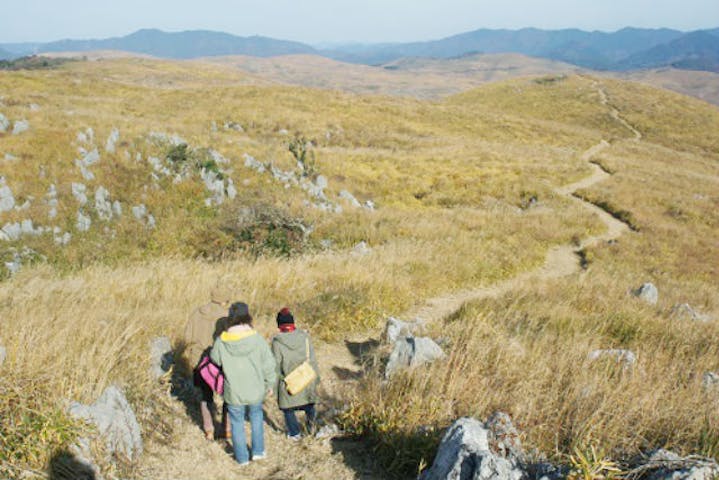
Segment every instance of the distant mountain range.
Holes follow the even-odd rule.
[[[34,53],[75,52],[102,50],[119,50],[167,58],[184,59],[215,56],[240,55],[263,57],[296,54],[314,54],[346,62],[373,65],[379,65],[409,57],[453,58],[475,53],[516,53],[559,61],[597,70],[612,70],[625,71],[639,69],[668,67],[719,72],[719,29],[695,31],[687,33],[669,29],[649,29],[627,28],[614,32],[588,32],[576,29],[548,30],[526,28],[519,30],[500,30],[482,29],[432,41],[407,43],[356,45],[320,50],[306,44],[257,36],[245,37],[210,31],[193,31],[170,33],[152,29],[141,30],[127,36],[98,40],[65,40],[47,43],[0,44],[0,58],[26,55]]]
[[[287,41],[258,36],[242,37],[220,32],[206,31],[165,32],[154,29],[143,29],[126,36],[97,40],[63,40],[55,42],[40,44],[25,43],[0,45],[0,49],[4,49],[19,55],[26,55],[34,53],[75,52],[102,50],[119,50],[165,58],[184,59],[213,56],[232,55],[243,55],[265,57],[294,54],[317,53],[313,47],[297,42]]]

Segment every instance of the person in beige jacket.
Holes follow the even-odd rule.
[[[228,309],[233,299],[233,294],[228,288],[216,287],[211,293],[211,302],[194,310],[190,316],[185,326],[184,337],[186,344],[186,351],[190,365],[194,365],[193,372],[193,383],[201,392],[202,396],[200,404],[200,411],[205,435],[208,440],[214,440],[214,426],[212,409],[214,408],[214,402],[213,391],[200,376],[197,366],[203,356],[209,353],[215,339],[221,335],[227,328],[227,321]],[[225,431],[225,438],[230,438],[231,433],[226,408],[223,404],[223,423]]]

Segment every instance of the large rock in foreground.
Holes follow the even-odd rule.
[[[443,438],[434,462],[431,468],[419,475],[419,480],[518,480],[526,478],[526,473],[511,460],[491,451],[490,442],[492,435],[482,422],[472,418],[465,417],[458,420],[448,429]]]
[[[143,445],[140,428],[135,415],[124,394],[119,387],[112,385],[106,389],[94,404],[90,406],[81,404],[73,401],[69,409],[70,414],[76,417],[87,421],[96,427],[99,435],[104,441],[109,453],[113,455],[119,454],[131,460],[137,459],[143,451]]]

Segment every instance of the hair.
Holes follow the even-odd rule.
[[[228,326],[230,327],[240,325],[251,325],[253,321],[253,317],[249,314],[241,314],[243,315],[231,316],[228,317]]]
[[[251,325],[253,320],[252,316],[250,315],[248,305],[242,302],[236,302],[230,307],[229,311],[228,322],[228,326],[245,325]]]

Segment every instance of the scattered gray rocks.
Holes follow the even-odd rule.
[[[400,338],[414,335],[418,330],[424,326],[424,322],[418,319],[413,322],[406,322],[394,317],[389,317],[386,322],[383,338],[388,343],[392,344],[399,340]]]
[[[385,377],[388,379],[401,370],[407,368],[414,368],[418,366],[434,362],[434,361],[445,358],[445,354],[440,346],[433,339],[426,337],[420,337],[406,336],[398,339],[395,343],[387,364],[385,370]]]
[[[25,263],[27,263],[39,260],[43,260],[46,258],[33,250],[25,246],[19,250],[11,247],[9,251],[12,255],[12,259],[3,263],[10,275],[16,275],[22,268]]]
[[[7,223],[0,230],[0,240],[7,241],[14,241],[19,239],[23,236],[37,236],[42,234],[47,230],[43,227],[35,227],[33,221],[30,219],[25,219],[19,222]]]
[[[253,169],[259,173],[263,173],[268,169],[264,164],[248,154],[245,153],[244,156],[245,161],[244,166],[247,168]]]
[[[715,391],[719,390],[719,374],[712,372],[708,371],[703,374],[702,385],[705,391]]]
[[[81,232],[85,232],[89,230],[92,224],[92,221],[90,217],[83,214],[82,210],[78,210],[77,215],[76,226],[77,230]]]
[[[682,457],[670,451],[659,449],[649,454],[649,458],[644,460],[633,472],[643,475],[640,477],[649,480],[713,480],[719,476],[719,465],[714,460],[700,457]]]
[[[352,252],[353,255],[359,256],[363,256],[368,255],[372,252],[372,248],[364,241],[361,241],[353,247]]]
[[[632,368],[636,363],[636,356],[634,352],[624,349],[599,349],[593,351],[588,354],[587,358],[590,362],[594,362],[598,360],[607,358],[612,359],[621,364],[625,368]]]
[[[38,104],[32,103],[28,105],[30,106],[29,107],[30,111],[35,112],[36,112],[41,110],[41,108]]]
[[[45,228],[41,227],[35,227],[31,219],[25,219],[20,222],[20,226],[21,234],[29,236],[39,236],[45,232]]]
[[[322,175],[318,175],[313,179],[307,175],[303,164],[298,162],[297,167],[297,171],[285,171],[278,168],[270,163],[264,164],[248,154],[244,154],[245,166],[261,174],[269,171],[275,180],[282,183],[287,188],[296,185],[306,192],[312,201],[306,201],[305,205],[312,207],[325,212],[341,214],[343,210],[342,205],[329,200],[325,191],[329,185],[328,179]],[[352,207],[360,207],[362,206],[350,192],[343,190],[339,196],[340,199],[348,201]],[[374,203],[370,201],[365,203],[364,207],[369,210],[374,210]]]
[[[526,472],[511,459],[507,458],[500,453],[492,451],[490,441],[493,435],[488,427],[476,419],[466,417],[456,420],[444,435],[432,466],[419,475],[419,480],[520,480],[528,478]]]
[[[227,197],[231,200],[235,199],[238,193],[231,178],[228,178],[227,181],[226,193]]]
[[[711,320],[709,316],[699,312],[694,309],[687,303],[681,303],[683,304],[678,304],[673,307],[670,314],[671,318],[684,321],[688,321],[707,322]]]
[[[231,130],[239,132],[244,132],[244,129],[241,124],[237,123],[233,121],[229,121],[224,123],[223,128],[226,130]]]
[[[362,205],[360,203],[349,191],[345,190],[341,190],[339,193],[339,198],[344,200],[350,204],[352,206],[356,208],[361,208]]]
[[[93,144],[94,142],[94,132],[92,128],[87,128],[85,132],[79,132],[76,137],[76,139],[78,143],[89,144]]]
[[[58,227],[53,227],[53,239],[55,244],[59,246],[64,246],[68,245],[71,240],[72,236],[69,232],[64,232]]]
[[[12,210],[15,205],[15,199],[11,190],[7,184],[4,176],[0,176],[0,213]]]
[[[25,132],[29,130],[30,126],[29,122],[25,120],[18,120],[14,122],[12,133],[14,135],[18,135]]]
[[[17,221],[12,223],[6,223],[0,230],[0,239],[7,241],[14,241],[19,239],[22,234],[21,225]]]
[[[88,152],[81,148],[80,152],[82,156],[82,159],[76,159],[75,164],[80,170],[81,174],[86,181],[91,181],[95,179],[95,175],[89,170],[89,167],[99,162],[100,160],[100,156],[98,150],[94,149]]]
[[[640,287],[633,291],[633,295],[647,303],[651,305],[655,305],[658,301],[659,294],[657,289],[655,285],[651,283],[643,283]]]
[[[155,219],[153,215],[149,214],[147,208],[144,204],[140,204],[132,207],[132,213],[135,218],[139,221],[144,222],[148,228],[154,228],[156,223]]]
[[[170,145],[177,146],[187,143],[183,138],[176,134],[169,135],[165,133],[159,132],[151,132],[149,135],[149,139],[156,142],[165,143],[169,143]]]
[[[95,195],[95,208],[100,219],[106,221],[112,220],[114,216],[121,216],[122,212],[122,207],[119,201],[111,202],[108,190],[101,186],[97,188]]]
[[[212,195],[211,197],[206,199],[204,203],[208,206],[215,205],[220,205],[225,202],[226,192],[224,181],[216,171],[203,168],[200,173],[200,176],[204,183],[206,188]]]
[[[120,133],[117,128],[113,128],[106,142],[105,151],[109,153],[115,153],[116,149],[116,145],[120,138]]]
[[[150,156],[152,157],[148,157],[148,162],[152,167],[155,172],[162,175],[167,176],[171,175],[171,171],[159,158]]]
[[[4,160],[9,162],[16,161],[18,158],[14,155],[10,153],[5,153],[4,156]]]
[[[88,202],[87,193],[87,188],[84,184],[80,183],[74,183],[74,181],[71,185],[71,191],[73,196],[79,204],[80,206],[84,206]]]
[[[7,350],[5,346],[1,345],[0,346],[0,366],[2,366],[3,365],[7,358]]]
[[[0,133],[5,133],[10,127],[10,122],[1,112],[0,114]]]
[[[48,187],[48,191],[45,196],[48,207],[48,218],[52,219],[56,218],[58,213],[57,208],[59,203],[57,197],[58,195],[56,185],[52,184]]]
[[[140,427],[135,415],[124,394],[119,387],[112,385],[106,389],[94,404],[87,406],[74,401],[69,408],[69,413],[74,417],[85,420],[95,426],[100,437],[104,442],[108,451],[112,455],[121,455],[130,460],[135,460],[142,454],[143,446]]]
[[[163,336],[154,338],[150,343],[150,371],[154,379],[159,379],[170,370],[174,362],[174,355],[170,339],[167,337]]]
[[[22,259],[18,253],[14,253],[12,261],[4,262],[5,267],[11,275],[16,275],[22,268]]]

